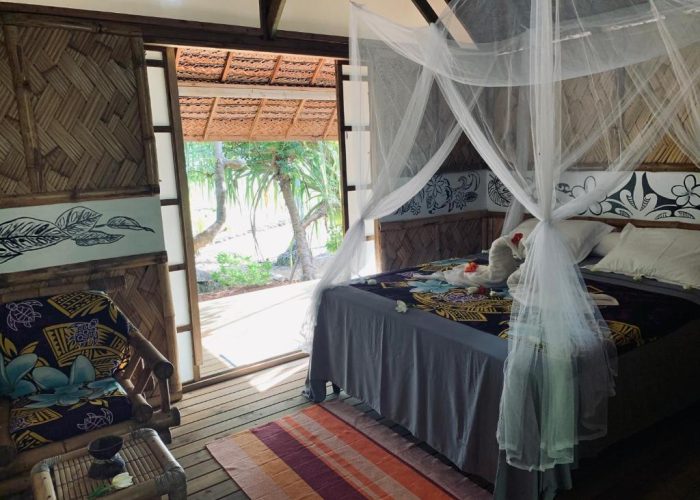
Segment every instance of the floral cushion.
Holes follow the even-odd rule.
[[[131,323],[105,293],[96,291],[77,291],[52,296],[0,304],[0,396],[5,395],[14,399],[34,393],[90,382],[112,376],[118,370],[126,366],[129,354],[128,339]]]
[[[13,400],[10,415],[10,433],[19,452],[52,442],[64,440],[72,436],[131,419],[131,404],[123,388],[113,377],[85,382],[78,379],[71,379],[68,384],[53,389],[32,394]],[[89,363],[86,358],[78,363]]]

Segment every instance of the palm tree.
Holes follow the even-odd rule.
[[[307,229],[324,218],[328,227],[340,226],[341,213],[337,143],[324,141],[314,142],[266,142],[188,143],[188,179],[196,184],[206,186],[215,194],[217,202],[217,216],[215,222],[195,237],[195,249],[200,248],[210,243],[225,224],[226,202],[240,203],[244,201],[252,207],[251,229],[255,232],[255,212],[271,190],[276,203],[279,192],[289,214],[294,236],[293,240],[304,280],[314,278],[313,258],[306,236]],[[208,159],[201,159],[208,155]]]

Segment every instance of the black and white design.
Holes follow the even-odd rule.
[[[122,216],[114,216],[110,218],[103,224],[98,224],[103,214],[84,206],[78,206],[69,209],[60,214],[54,222],[31,217],[19,217],[0,223],[0,264],[29,252],[53,246],[64,241],[70,240],[80,247],[110,244],[123,238],[124,234],[103,231],[102,229],[126,231],[140,231],[155,232],[149,227],[143,226],[136,220],[130,217]]]
[[[685,174],[681,183],[672,185],[669,193],[663,194],[652,187],[648,173],[633,173],[626,184],[613,193],[593,202],[581,215],[606,216],[615,216],[623,218],[655,220],[672,219],[700,220],[700,183],[694,174]],[[590,175],[585,178],[582,184],[576,185],[562,183],[557,186],[557,190],[564,195],[574,198],[590,192],[595,189],[597,182],[594,176]]]
[[[440,174],[433,176],[418,194],[396,211],[394,215],[402,215],[408,213],[419,216],[425,208],[426,214],[434,214],[439,211],[449,213],[463,210],[471,203],[475,202],[478,198],[478,190],[480,182],[479,173],[470,172],[457,177],[455,186],[448,176]]]
[[[509,191],[496,175],[489,173],[488,176],[489,178],[487,188],[489,199],[495,204],[500,207],[509,207],[512,202],[512,195]]]

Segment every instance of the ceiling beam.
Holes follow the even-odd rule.
[[[325,58],[320,58],[318,62],[317,66],[314,72],[310,81],[310,85],[315,85],[316,81],[320,75],[322,69],[325,62]]]
[[[260,103],[250,129],[248,138],[252,140],[253,134],[254,136],[255,129],[261,116],[262,116],[263,108],[264,108],[266,104],[266,100],[264,98]]]
[[[206,123],[205,128],[203,132],[203,136],[204,140],[208,140],[210,127],[214,120],[217,108],[219,102],[219,98],[215,97],[213,101],[209,116]]]
[[[331,131],[333,122],[336,120],[337,114],[337,107],[334,109],[330,119],[329,120],[325,128],[323,135],[323,139],[326,139]]]
[[[269,82],[270,84],[274,83],[274,79],[275,79],[278,73],[281,66],[282,59],[282,55],[278,55],[270,77]]]
[[[226,82],[229,73],[231,69],[231,65],[233,61],[235,56],[233,51],[228,51],[223,70],[221,75],[220,80],[222,83]]]
[[[178,83],[179,96],[184,97],[209,97],[255,99],[288,100],[305,100],[336,101],[336,92],[335,88],[313,87],[289,87],[262,85],[227,84],[207,82],[195,82],[183,81]]]
[[[438,20],[438,16],[427,0],[412,0],[413,3],[428,24],[434,23]]]
[[[275,37],[285,4],[285,0],[259,0],[260,21],[260,25],[266,40],[271,40]]]
[[[51,16],[44,19],[48,24],[65,23],[99,23],[102,30],[114,27],[122,32],[129,30],[142,34],[145,43],[227,49],[260,51],[344,58],[348,57],[348,41],[347,37],[278,30],[274,40],[265,39],[260,28],[205,22],[106,12],[91,10],[6,2],[0,2],[0,13],[16,15],[19,20],[25,15]]]
[[[292,130],[296,124],[302,111],[306,101],[305,100],[301,100],[297,109],[294,115],[291,123],[286,132],[285,137],[288,138]]]

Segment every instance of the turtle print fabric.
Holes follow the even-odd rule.
[[[90,291],[79,291],[57,295],[0,304],[0,395],[12,399],[10,431],[19,450],[24,450],[128,419],[131,415],[130,403],[123,389],[113,377],[115,373],[125,367],[129,358],[128,336],[132,325],[110,298],[104,292]]]

